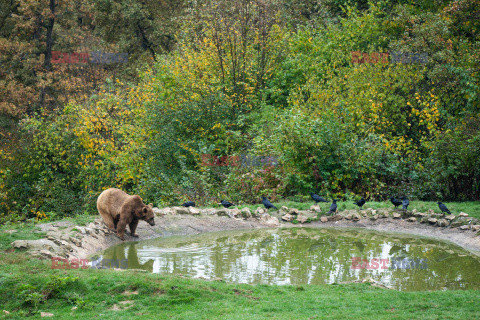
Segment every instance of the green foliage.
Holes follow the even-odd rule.
[[[167,1],[157,7],[140,2],[104,0],[85,4],[82,10],[99,15],[97,34],[113,47],[132,48],[137,61],[156,61],[139,70],[136,84],[108,80],[100,90],[88,99],[59,100],[63,107],[55,111],[47,109],[23,119],[18,125],[2,124],[1,137],[10,143],[0,146],[0,214],[1,220],[33,218],[37,220],[96,212],[95,199],[104,188],[117,187],[142,196],[146,201],[164,205],[193,200],[201,204],[217,203],[221,198],[258,204],[261,196],[299,200],[311,190],[331,197],[349,199],[361,196],[382,201],[395,193],[421,199],[479,199],[478,147],[480,101],[478,20],[476,16],[478,1],[306,1],[226,1],[210,0],[188,3]],[[269,167],[209,166],[201,162],[204,154],[220,157],[247,155],[278,157],[279,165]],[[353,50],[373,57],[391,52],[428,54],[428,63],[393,63],[391,59],[360,64],[351,60]],[[18,49],[29,50],[25,35],[17,35],[21,41],[16,48],[10,40],[0,39],[1,59],[11,64],[19,63]],[[9,94],[7,109],[14,111],[15,99],[38,100],[26,89],[16,96],[12,87],[4,86]],[[67,30],[72,13],[64,13],[58,20],[58,30]],[[24,8],[8,7],[6,11],[31,16],[33,3]],[[1,15],[5,25],[2,35],[15,26],[15,19]],[[2,73],[0,77],[15,87],[20,78]],[[120,21],[124,26],[117,39],[113,21]],[[168,15],[169,9],[185,18],[180,20]],[[26,71],[23,79],[30,79],[33,66]],[[61,82],[52,81],[50,88],[58,88]],[[33,62],[25,61],[18,73]],[[18,30],[26,29],[23,21]]]
[[[435,192],[450,200],[462,200],[474,198],[478,198],[480,194],[480,129],[479,117],[474,118],[466,118],[453,130],[449,130],[435,141],[432,153],[429,159],[424,179],[429,187],[425,190],[432,190],[429,192]]]

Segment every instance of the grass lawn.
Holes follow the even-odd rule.
[[[123,271],[103,270],[52,270],[50,261],[33,259],[25,253],[11,250],[10,244],[13,240],[42,238],[44,234],[32,223],[4,225],[0,227],[0,317],[10,319],[27,317],[40,318],[40,311],[54,314],[56,318],[89,319],[93,318],[118,319],[142,318],[148,319],[301,319],[474,319],[480,314],[480,291],[452,291],[402,292],[374,287],[369,284],[352,284],[285,286],[251,285],[236,284],[146,273],[132,270]],[[453,213],[465,212],[472,216],[480,218],[480,202],[446,203]],[[432,202],[413,201],[410,208],[425,212],[430,208],[439,213],[438,206]],[[306,210],[312,203],[285,202],[274,202],[278,207],[284,205]],[[79,224],[87,224],[98,216],[84,216],[70,219]],[[365,208],[393,207],[388,202],[368,202]],[[356,208],[351,202],[339,202],[339,210]],[[4,232],[15,228],[15,233]],[[325,209],[330,205],[325,203],[321,207]],[[254,209],[259,205],[247,206]],[[134,291],[138,294],[128,294]]]
[[[2,310],[8,310],[10,314],[0,313],[3,318],[21,318],[27,316],[39,317],[40,312],[50,312],[57,318],[90,319],[98,317],[109,319],[130,319],[134,318],[155,319],[322,319],[413,319],[472,319],[480,315],[480,291],[401,292],[374,287],[368,284],[353,284],[286,286],[244,285],[160,275],[134,271],[92,270],[51,270],[51,262],[30,259],[23,253],[2,253],[0,265],[0,303]],[[138,294],[128,295],[135,290]]]

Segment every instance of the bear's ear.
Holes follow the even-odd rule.
[[[147,207],[143,207],[142,211],[143,215],[146,215],[147,213]]]
[[[147,205],[151,208],[153,208],[153,204],[151,203]]]

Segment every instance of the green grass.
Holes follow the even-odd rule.
[[[21,253],[11,253],[9,259],[0,259],[0,304],[3,310],[9,311],[10,315],[0,314],[5,318],[21,318],[27,316],[39,317],[39,312],[49,312],[54,314],[56,318],[89,319],[99,317],[107,319],[129,319],[133,318],[148,319],[250,319],[414,319],[469,319],[477,317],[480,311],[478,303],[480,291],[401,292],[374,287],[368,284],[281,286],[231,284],[216,281],[212,282],[175,276],[165,276],[133,271],[93,270],[51,270],[49,261],[30,260]],[[122,306],[121,301],[133,300],[130,308],[122,310],[113,310],[114,305]],[[127,296],[123,292],[137,290],[139,294]]]

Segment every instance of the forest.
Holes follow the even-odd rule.
[[[261,203],[261,196],[304,202],[312,191],[330,198],[349,200],[365,197],[369,201],[383,201],[394,195],[427,201],[479,201],[480,193],[480,0],[172,0],[150,1],[128,0],[0,0],[0,222],[37,218],[55,218],[96,213],[95,202],[100,192],[113,186],[142,197],[158,206],[177,204],[190,200],[206,206],[226,198],[236,203]]]

